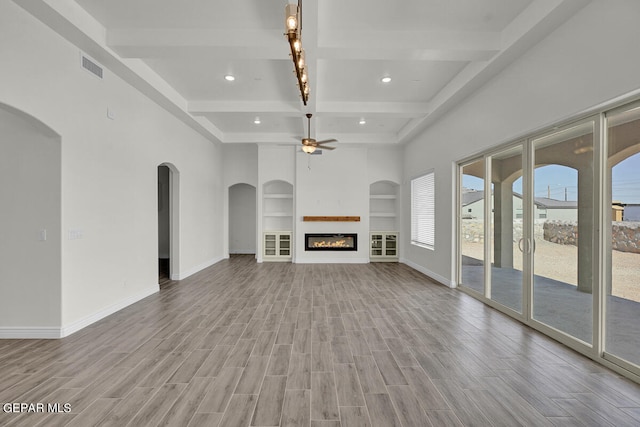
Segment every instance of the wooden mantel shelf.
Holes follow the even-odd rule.
[[[320,222],[360,222],[360,216],[303,216],[303,221],[308,222],[313,222],[311,221]]]

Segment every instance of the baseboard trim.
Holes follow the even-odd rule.
[[[444,277],[436,273],[432,272],[432,271],[409,260],[402,258],[398,261],[424,274],[433,280],[443,285],[451,288],[455,288],[456,286],[455,282]]]
[[[160,286],[156,284],[113,304],[102,309],[97,312],[62,327],[0,327],[0,339],[57,339],[66,337],[92,324],[145,298],[158,292]]]
[[[62,328],[56,327],[0,327],[0,339],[56,339],[61,338],[60,333]]]
[[[226,258],[221,256],[207,261],[193,268],[181,273],[177,274],[171,274],[171,280],[182,280],[192,275],[221,261]]]
[[[102,309],[95,313],[78,320],[68,325],[62,327],[60,331],[60,338],[68,336],[102,319],[127,307],[159,291],[159,285],[156,284],[111,305]]]
[[[305,264],[365,264],[370,262],[368,258],[325,258],[320,259],[316,258],[308,259],[297,260],[292,263]]]

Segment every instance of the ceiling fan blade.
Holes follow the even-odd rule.
[[[336,139],[326,139],[328,140],[317,141],[317,144],[323,144],[333,142],[338,142],[338,140]]]
[[[324,150],[324,149],[329,150],[333,150],[337,148],[337,147],[326,146],[322,145],[323,146],[318,146],[318,148]]]

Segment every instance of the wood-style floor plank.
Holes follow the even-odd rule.
[[[69,403],[70,413],[15,413],[0,410],[0,425],[9,427],[82,425],[115,426],[129,425],[338,427],[403,426],[513,426],[517,425],[590,426],[634,426],[640,423],[640,385],[626,379],[462,293],[433,283],[421,274],[402,264],[330,265],[257,264],[252,256],[234,256],[181,281],[167,281],[159,292],[62,340],[0,340],[0,402]]]

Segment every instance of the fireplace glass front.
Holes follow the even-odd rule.
[[[357,234],[342,234],[326,233],[324,234],[305,234],[305,250],[310,251],[357,251]]]

